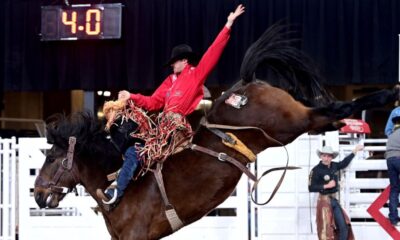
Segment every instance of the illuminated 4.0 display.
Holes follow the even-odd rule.
[[[82,5],[60,6],[43,6],[41,13],[41,37],[42,41],[59,40],[96,39],[117,39],[121,37],[121,16],[122,6],[119,2],[118,4],[98,4],[92,5],[88,4]]]

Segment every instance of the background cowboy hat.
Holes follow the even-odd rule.
[[[322,154],[327,154],[332,155],[332,157],[333,159],[337,157],[338,156],[338,152],[337,151],[333,151],[333,149],[329,146],[325,146],[320,150],[318,150],[316,151],[319,158],[321,155]]]

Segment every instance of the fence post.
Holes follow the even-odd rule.
[[[16,231],[15,233],[16,221],[16,193],[15,189],[16,183],[16,140],[14,136],[13,138],[9,139],[0,139],[0,144],[1,146],[0,151],[1,155],[0,162],[0,217],[0,239],[5,240],[11,240],[15,239]]]

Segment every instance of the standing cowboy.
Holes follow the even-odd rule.
[[[399,184],[400,164],[400,116],[396,116],[391,119],[393,126],[393,131],[388,137],[386,148],[385,156],[388,169],[388,174],[390,182],[389,208],[389,220],[393,226],[397,226],[399,217],[398,214],[399,194],[400,182]]]
[[[244,12],[244,7],[240,4],[233,13],[231,12],[224,27],[200,60],[188,45],[184,44],[179,45],[173,48],[171,57],[167,64],[173,68],[173,74],[169,75],[150,97],[139,94],[132,94],[125,90],[119,92],[118,100],[124,102],[129,100],[133,100],[135,105],[149,111],[153,111],[163,109],[161,117],[169,128],[183,125],[187,127],[186,131],[191,132],[190,125],[186,123],[186,116],[195,110],[198,104],[203,97],[203,85],[210,73],[217,63],[230,37],[231,28],[236,18]],[[103,203],[111,204],[115,202],[109,200],[113,198],[114,191],[109,191],[110,187],[105,190],[105,194],[101,191],[97,191],[97,195],[103,200]],[[136,167],[128,164],[124,164],[121,170],[129,169],[129,171],[135,171]],[[123,192],[122,186],[117,185],[118,192]],[[130,180],[125,178],[124,182]]]
[[[352,151],[352,153],[347,156],[340,162],[332,162],[333,159],[337,157],[338,152],[332,150],[332,148],[328,146],[323,147],[322,150],[317,150],[317,154],[321,161],[311,170],[309,177],[309,192],[319,192],[319,198],[318,196],[316,219],[317,217],[317,230],[319,239],[337,239],[342,240],[353,239],[347,215],[341,207],[337,199],[336,195],[339,189],[338,178],[339,171],[347,167],[354,157],[356,153],[364,148],[362,145],[357,145]],[[336,234],[338,238],[335,237]]]

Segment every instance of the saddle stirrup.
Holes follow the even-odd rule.
[[[115,187],[113,196],[110,200],[106,201],[103,199],[102,200],[103,203],[106,204],[111,204],[115,202],[117,198],[118,194],[118,191]]]

